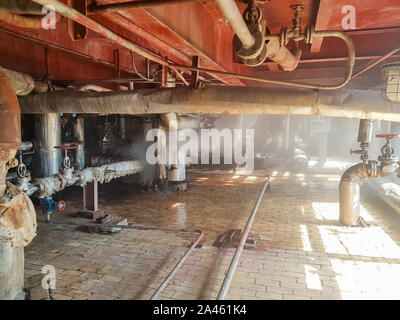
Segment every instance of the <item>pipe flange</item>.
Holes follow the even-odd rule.
[[[308,25],[305,30],[305,40],[307,44],[312,44],[313,39],[314,37],[315,29],[313,25]]]
[[[255,58],[251,59],[243,59],[243,62],[247,65],[251,67],[255,67],[260,65],[266,60],[268,52],[267,47],[265,44],[264,47],[260,54]]]
[[[233,39],[233,49],[236,55],[243,59],[253,59],[258,57],[261,53],[264,47],[264,36],[263,31],[262,33],[258,24],[249,24],[247,26],[250,32],[254,38],[254,45],[249,48],[245,48],[239,38],[235,35]]]

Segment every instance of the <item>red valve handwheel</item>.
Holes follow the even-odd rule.
[[[78,147],[77,145],[73,144],[63,144],[65,145],[58,146],[54,146],[54,148],[60,149],[62,150],[66,150],[77,149]]]
[[[59,211],[64,211],[66,206],[66,205],[65,201],[61,200],[60,202],[59,200],[57,207]]]
[[[400,138],[400,134],[379,134],[375,136],[378,138],[384,138],[389,139],[396,138]]]

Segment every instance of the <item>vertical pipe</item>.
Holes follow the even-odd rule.
[[[224,300],[229,290],[230,286],[232,280],[238,264],[248,236],[256,214],[259,206],[266,190],[269,184],[269,177],[267,177],[259,196],[257,201],[251,213],[245,228],[243,232],[242,237],[238,246],[235,253],[225,277],[217,297],[217,300]]]
[[[120,133],[120,138],[123,140],[125,140],[126,136],[126,120],[125,115],[124,117],[123,115],[119,117]]]
[[[216,0],[217,3],[224,16],[229,22],[233,30],[236,34],[245,48],[249,48],[253,46],[255,42],[255,40],[248,29],[248,28],[244,21],[240,12],[234,0]]]
[[[0,300],[24,300],[25,296],[23,290],[24,286],[24,247],[13,248],[9,242],[0,242]]]
[[[74,134],[75,140],[78,144],[78,148],[76,150],[75,154],[75,158],[76,168],[81,170],[85,168],[85,154],[84,150],[85,146],[84,129],[84,120],[82,116],[77,116],[76,119],[74,126]]]
[[[339,212],[340,210],[339,222],[347,226],[351,226],[356,224],[360,216],[360,183],[355,181],[346,181],[342,179],[339,186]]]
[[[39,140],[41,144],[40,151],[39,150],[41,165],[41,170],[42,176],[46,177],[55,174],[59,173],[60,166],[61,162],[61,149],[56,149],[53,147],[61,145],[61,132],[60,115],[57,113],[47,113],[39,116],[39,121],[35,123],[37,123],[36,132]]]

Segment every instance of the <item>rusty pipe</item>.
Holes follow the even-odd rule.
[[[6,177],[8,169],[13,166],[16,153],[21,143],[21,132],[20,109],[16,95],[13,87],[13,83],[3,68],[0,67],[0,195],[4,193],[6,186]]]
[[[9,25],[22,28],[37,29],[43,28],[42,27],[42,18],[41,16],[37,17],[33,17],[25,16],[8,12],[0,11],[0,22]]]
[[[345,42],[348,49],[349,60],[347,66],[345,79],[337,85],[332,86],[326,85],[315,85],[302,83],[281,81],[273,80],[233,73],[195,67],[176,64],[172,64],[150,53],[146,50],[125,39],[77,11],[69,7],[57,0],[31,0],[42,5],[52,5],[58,13],[79,23],[111,40],[112,41],[150,60],[172,69],[191,71],[197,71],[215,75],[219,75],[271,84],[312,89],[335,90],[343,87],[350,81],[355,59],[355,54],[354,45],[350,37],[339,31],[320,31],[314,32],[314,37],[339,37]],[[280,35],[266,36],[266,40],[276,39],[280,39]]]
[[[297,68],[300,60],[301,54],[302,53],[300,49],[296,49],[294,55],[284,46],[282,46],[279,40],[271,40],[266,44],[267,48],[267,58],[271,60],[276,62],[284,71],[292,71]]]
[[[232,280],[240,259],[243,250],[248,236],[254,220],[260,204],[266,190],[269,185],[269,177],[267,176],[258,198],[249,217],[248,221],[245,228],[244,228],[240,242],[231,261],[229,268],[225,276],[224,280],[217,297],[217,300],[224,300],[229,290]]]
[[[119,3],[113,3],[101,5],[93,5],[88,7],[88,14],[94,14],[109,13],[119,11],[136,9],[140,9],[156,7],[167,5],[175,5],[191,3],[203,1],[204,0],[161,0],[163,1],[157,0],[148,0],[142,1],[131,1]]]
[[[349,226],[357,224],[360,216],[360,187],[364,180],[368,178],[374,178],[378,176],[378,168],[375,161],[369,161],[366,164],[362,163],[355,164],[346,170],[342,176],[339,186],[339,213],[340,211],[339,219],[340,223]]]
[[[34,2],[39,4],[43,6],[53,6],[56,12],[57,12],[63,16],[83,25],[97,33],[98,33],[118,44],[150,60],[160,64],[168,67],[169,63],[163,59],[156,56],[152,54],[131,42],[125,39],[108,29],[91,19],[74,9],[68,6],[57,0],[31,0]]]
[[[255,40],[244,21],[244,20],[234,0],[216,0],[217,4],[222,12],[224,16],[228,21],[233,30],[245,48],[249,48],[253,46],[255,42]]]
[[[6,12],[19,14],[40,15],[45,15],[42,11],[42,6],[39,5],[29,0],[1,0],[0,3],[0,12]]]

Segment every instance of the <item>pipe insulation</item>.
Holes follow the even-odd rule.
[[[109,114],[121,114],[136,115],[170,113],[188,114],[192,113],[203,114],[272,114],[295,115],[318,115],[322,116],[392,121],[400,122],[399,104],[382,99],[380,91],[346,90],[329,91],[293,88],[222,87],[207,87],[199,90],[192,90],[187,88],[149,89],[121,92],[104,92],[100,93],[69,90],[55,91],[21,97],[18,98],[22,113],[38,114],[60,112],[64,113]]]
[[[107,183],[114,179],[140,172],[143,168],[139,161],[124,161],[121,162],[109,164],[97,167],[90,167],[80,171],[76,171],[71,178],[67,178],[61,174],[57,174],[47,177],[35,179],[32,184],[32,188],[37,188],[37,198],[43,198],[50,197],[55,193],[62,190],[66,187],[76,185],[83,187],[89,182],[96,181],[103,183]]]

